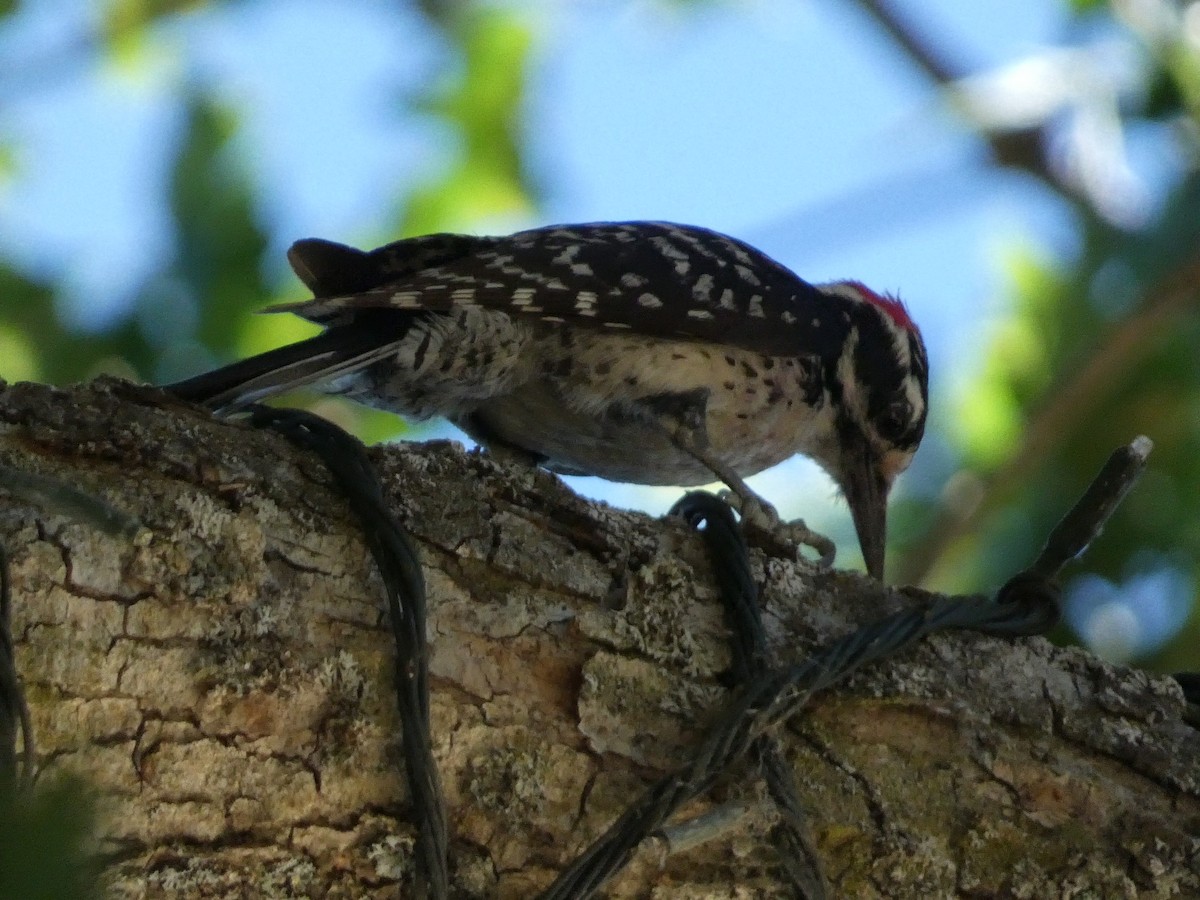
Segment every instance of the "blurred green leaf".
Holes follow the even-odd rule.
[[[5,300],[0,306],[0,332],[21,337],[12,339],[14,349],[33,350],[33,360],[19,351],[10,359],[0,355],[0,377],[21,377],[32,371],[56,384],[65,384],[85,379],[108,369],[103,367],[102,361],[143,354],[144,347],[134,329],[128,325],[119,326],[102,335],[85,335],[65,331],[57,315],[52,287],[33,282],[14,270],[0,265],[0,296]]]
[[[102,16],[102,33],[109,48],[120,52],[123,46],[143,41],[145,30],[157,20],[185,11],[201,8],[209,4],[206,0],[108,0]]]
[[[523,102],[526,88],[528,60],[532,37],[528,27],[511,8],[470,7],[470,11],[453,18],[449,34],[459,53],[461,70],[447,83],[417,101],[416,107],[446,120],[459,138],[459,154],[447,171],[409,193],[401,228],[403,234],[419,234],[465,228],[481,220],[525,217],[533,210],[520,150]]]
[[[87,787],[76,780],[65,779],[49,785],[41,784],[31,797],[0,796],[0,897],[24,900],[87,900],[101,896],[98,884],[98,865],[85,854],[84,848],[92,835],[94,812]]]
[[[1027,247],[1010,251],[1005,268],[1014,291],[1013,313],[997,327],[978,378],[963,384],[956,399],[955,436],[967,463],[978,472],[992,471],[1012,455],[1022,440],[1028,403],[1043,392],[1053,379],[1053,361],[1060,339],[1060,321],[1065,285],[1059,272]]]
[[[14,147],[6,142],[0,142],[0,191],[4,188],[7,182],[11,181],[19,172],[19,165],[18,156]]]
[[[0,325],[0,378],[12,382],[25,380],[30,381],[38,381],[41,377],[38,355],[27,334],[10,326]]]
[[[1153,119],[1168,119],[1176,117],[1183,112],[1184,99],[1179,82],[1164,70],[1156,70],[1147,87],[1144,112],[1147,117]]]
[[[171,181],[171,209],[176,227],[176,255],[165,275],[182,290],[166,293],[149,286],[140,299],[144,313],[165,302],[194,304],[196,312],[195,337],[221,361],[233,357],[252,312],[262,307],[271,293],[262,276],[262,259],[268,242],[255,216],[252,182],[234,143],[240,125],[236,113],[207,96],[193,94],[187,101],[187,126]],[[273,321],[282,335],[276,346],[302,331],[304,326],[292,317],[275,317]]]

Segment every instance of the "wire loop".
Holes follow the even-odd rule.
[[[743,662],[736,664],[750,674],[725,711],[686,764],[650,787],[589,847],[579,855],[541,896],[542,900],[586,900],[626,865],[639,843],[663,827],[666,820],[749,754],[770,730],[794,716],[812,696],[864,666],[899,653],[930,634],[947,630],[972,630],[998,636],[1020,637],[1044,633],[1059,620],[1057,576],[1066,563],[1080,554],[1096,536],[1143,469],[1152,444],[1142,437],[1115,451],[1083,497],[1053,531],[1046,547],[1032,566],[1005,582],[994,600],[982,597],[939,597],[875,621],[831,643],[806,660],[774,670],[754,669]],[[681,503],[683,516],[695,528],[702,519],[721,536],[708,541],[722,595],[744,593],[749,561],[744,542],[736,547],[724,530],[732,517],[691,493]],[[744,634],[734,634],[735,657],[751,658],[756,650],[755,625],[747,621]]]
[[[359,519],[387,592],[389,619],[396,649],[395,679],[407,781],[418,833],[415,847],[417,872],[414,896],[443,900],[449,895],[448,834],[446,810],[431,745],[425,585],[416,546],[386,506],[381,483],[362,443],[329,421],[302,410],[256,406],[251,409],[251,423],[278,431],[293,443],[320,456]]]

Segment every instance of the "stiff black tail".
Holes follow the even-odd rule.
[[[394,352],[394,344],[402,338],[406,329],[397,321],[364,321],[378,317],[366,316],[363,321],[332,327],[315,337],[267,352],[189,379],[163,386],[165,390],[185,400],[204,404],[214,409],[231,409],[247,405],[288,390],[358,370]]]

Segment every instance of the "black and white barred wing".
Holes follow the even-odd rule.
[[[367,253],[316,239],[298,242],[289,254],[294,268],[316,296],[315,300],[273,307],[269,312],[289,311],[326,325],[340,324],[369,309],[438,313],[474,306],[541,322],[622,330],[660,338],[708,341],[776,355],[824,355],[839,346],[844,334],[825,295],[764,254],[735,239],[704,229],[667,223],[629,222],[541,228],[495,238],[442,234],[402,240]]]

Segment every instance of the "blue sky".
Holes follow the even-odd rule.
[[[1057,205],[1023,178],[986,168],[983,150],[942,108],[924,79],[853,5],[835,0],[712,3],[690,15],[661,2],[513,4],[533,11],[538,39],[528,114],[528,144],[545,204],[535,221],[491,223],[499,230],[552,221],[655,218],[702,224],[748,239],[814,282],[850,276],[901,295],[926,333],[934,375],[935,417],[949,415],[954,384],[971,375],[989,325],[1004,312],[1001,255],[1018,239],[1057,246],[1068,232]],[[123,311],[139,281],[169,249],[169,220],[161,203],[183,86],[194,79],[215,86],[245,115],[238,153],[264,187],[259,203],[281,265],[283,248],[298,236],[317,235],[352,242],[377,241],[394,211],[389,202],[397,186],[439,170],[453,146],[436,121],[403,114],[398,99],[416,93],[434,73],[444,51],[420,18],[383,0],[347,4],[323,0],[259,0],[183,16],[128,61],[65,52],[94,29],[97,4],[71,0],[27,4],[0,42],[0,128],[20,151],[10,181],[0,181],[0,246],[32,271],[67,274],[66,315],[83,328]],[[903,7],[969,70],[1014,61],[1056,40],[1063,26],[1057,4],[1045,0],[909,1]],[[802,460],[761,475],[757,486],[784,511],[831,529],[849,551],[853,533],[827,479]],[[581,486],[617,503],[662,510],[677,492],[614,487],[587,480]],[[939,490],[946,452],[931,438],[908,479],[908,489]]]

